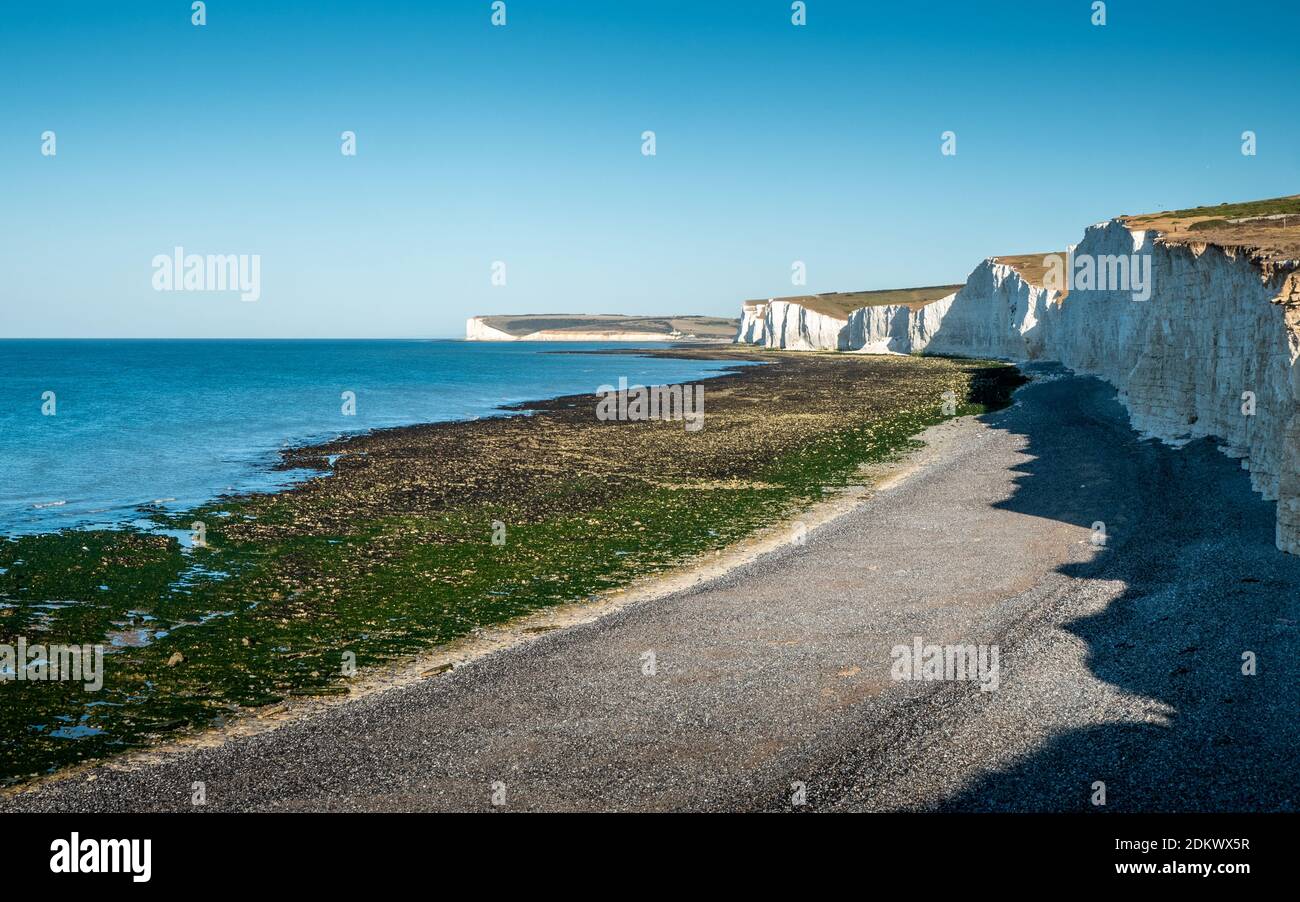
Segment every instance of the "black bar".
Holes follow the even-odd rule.
[[[1294,815],[827,815],[819,817],[760,815],[261,814],[81,815],[6,815],[3,868],[10,887],[113,886],[126,892],[194,888],[199,874],[272,888],[328,890],[401,878],[435,878],[429,893],[453,878],[554,881],[558,874],[579,882],[608,878],[627,888],[630,874],[676,882],[689,872],[706,881],[769,875],[822,880],[836,874],[865,889],[881,879],[916,879],[938,891],[952,880],[977,879],[986,886],[1049,878],[1061,889],[1110,883],[1182,889],[1194,883],[1229,891],[1252,879],[1283,880],[1291,872],[1290,847],[1297,821]],[[128,865],[119,873],[53,873],[51,846],[77,833],[78,840],[149,839],[149,881],[135,881]],[[1136,865],[1155,873],[1119,873]]]

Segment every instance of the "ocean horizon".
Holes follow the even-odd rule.
[[[504,406],[569,394],[587,393],[623,377],[636,384],[684,383],[718,374],[737,362],[551,352],[663,347],[661,343],[483,343],[449,339],[202,339],[117,338],[111,339],[0,339],[0,457],[7,475],[0,493],[0,535],[14,535],[134,524],[149,529],[148,510],[182,511],[223,495],[280,490],[317,472],[275,469],[281,450],[382,428],[505,415]]]

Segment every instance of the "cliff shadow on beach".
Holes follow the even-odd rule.
[[[1274,545],[1275,505],[1251,490],[1249,474],[1205,439],[1175,449],[1133,433],[1113,388],[1101,381],[1044,369],[1042,382],[1025,389],[1038,395],[1034,402],[988,417],[990,425],[1025,435],[1028,460],[1018,470],[1015,493],[999,506],[1031,516],[1056,519],[1088,528],[1105,521],[1108,535],[1105,547],[1090,561],[1063,566],[1059,572],[1076,580],[1122,584],[1122,593],[1099,610],[1065,619],[1064,629],[1086,645],[1086,664],[1093,675],[1124,692],[1168,706],[1164,722],[1102,722],[1055,735],[1025,760],[977,779],[936,807],[948,811],[1245,811],[1296,810],[1300,805],[1300,682],[1300,558],[1282,553]],[[1090,804],[1094,781],[1106,783],[1106,807]],[[1252,652],[1256,673],[1242,672]],[[1054,417],[1038,417],[1033,410],[1053,409]]]

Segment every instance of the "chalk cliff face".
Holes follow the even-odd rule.
[[[982,348],[981,355],[1020,361],[1043,358],[1049,326],[1045,321],[1058,296],[1058,292],[1030,284],[1011,266],[991,259],[983,262],[972,272],[965,286],[952,297],[928,306],[919,312],[924,323],[922,349],[941,354],[970,354],[974,348]]]
[[[1136,430],[1174,444],[1209,435],[1223,441],[1225,453],[1241,459],[1257,491],[1278,502],[1277,546],[1300,554],[1300,286],[1298,264],[1263,263],[1242,248],[1161,242],[1157,232],[1134,230],[1118,219],[1089,228],[1074,252],[1076,258],[1150,257],[1150,297],[1137,301],[1131,288],[1058,291],[1031,284],[1015,267],[989,259],[978,265],[960,291],[915,310],[903,306],[855,309],[842,327],[778,302],[769,303],[761,328],[742,329],[738,340],[774,347],[904,353],[916,351],[1014,360],[1055,360],[1076,371],[1101,377],[1115,385]]]
[[[907,354],[924,348],[928,339],[924,331],[924,322],[914,315],[914,311],[904,305],[886,305],[860,308],[849,315],[846,343],[848,349],[867,353],[886,354],[890,353]],[[950,295],[930,306],[952,301]]]
[[[1243,249],[1159,243],[1156,233],[1130,230],[1115,220],[1089,229],[1075,254],[1150,254],[1153,263],[1150,300],[1136,302],[1128,291],[1075,291],[1060,308],[1048,356],[1080,372],[1095,374],[1117,386],[1134,425],[1141,432],[1175,444],[1210,435],[1219,439],[1230,456],[1241,458],[1255,489],[1271,500],[1279,500],[1277,546],[1300,554],[1300,480],[1297,473],[1297,357],[1300,345],[1296,330],[1288,325],[1284,300],[1296,277],[1285,268],[1262,267]]]
[[[774,300],[766,303],[763,328],[766,346],[798,350],[847,349],[847,320],[814,311],[795,303],[779,300]]]
[[[767,304],[762,302],[745,302],[742,306],[741,321],[736,339],[736,343],[766,346],[767,327],[766,326]]]
[[[466,340],[477,341],[511,341],[516,340],[516,336],[492,327],[485,322],[482,317],[472,317],[467,319],[466,330]]]

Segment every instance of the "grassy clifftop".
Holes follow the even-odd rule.
[[[852,311],[866,307],[895,305],[918,309],[960,289],[962,285],[943,285],[908,288],[849,292],[835,292],[813,295],[804,295],[751,300],[745,302],[748,306],[777,301],[795,304],[824,315],[845,319]]]
[[[738,328],[739,320],[719,317],[697,316],[639,316],[604,314],[527,314],[523,315],[497,315],[477,317],[485,325],[515,337],[522,337],[540,332],[590,333],[613,332],[644,333],[674,338],[675,334],[703,339],[732,339]]]
[[[1197,207],[1147,214],[1120,217],[1130,228],[1161,231],[1168,242],[1213,244],[1225,247],[1241,247],[1250,249],[1263,259],[1279,261],[1300,259],[1300,194],[1268,199]]]

